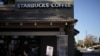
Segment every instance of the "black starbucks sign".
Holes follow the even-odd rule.
[[[69,2],[65,1],[53,1],[55,2],[51,1],[41,1],[31,0],[25,1],[27,0],[16,0],[16,7],[19,8],[67,8],[71,7],[71,4]]]
[[[71,7],[71,5],[67,3],[17,3],[16,6],[18,8],[64,8]]]

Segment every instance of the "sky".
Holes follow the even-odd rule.
[[[90,34],[95,36],[98,37],[100,36],[100,0],[74,0],[74,18],[77,19],[78,19],[78,21],[75,26],[76,29],[80,31],[80,33],[79,34],[75,36],[76,41],[79,40],[83,40],[85,37],[87,32],[87,35]]]

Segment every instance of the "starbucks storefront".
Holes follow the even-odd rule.
[[[0,5],[0,56],[74,56],[75,54],[74,36],[79,32],[74,28],[74,26],[77,21],[78,20],[74,19],[73,6],[73,0],[62,0],[57,1],[49,0],[50,1],[45,0],[41,1],[31,0],[16,0],[14,5]]]
[[[62,33],[64,34],[64,32],[60,32],[59,30],[61,29],[57,28],[33,28],[29,30],[29,27],[28,29],[22,28],[24,29],[20,28],[18,29],[17,27],[17,31],[15,28],[6,28],[8,29],[2,28],[4,29],[0,29],[1,30],[0,35],[0,50],[1,56],[22,56],[27,55],[32,56],[30,55],[37,56],[43,56],[50,55],[57,56],[60,54],[58,53],[62,53],[59,55],[65,54],[66,56],[67,51],[64,50],[67,50],[67,41],[66,43],[67,39],[67,35],[65,36],[66,35],[61,35]],[[49,54],[47,50],[48,50],[48,46],[52,48],[53,48],[51,54]],[[63,50],[60,50],[61,49]]]

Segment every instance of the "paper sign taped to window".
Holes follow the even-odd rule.
[[[46,55],[49,56],[53,56],[53,46],[47,46],[46,51]]]

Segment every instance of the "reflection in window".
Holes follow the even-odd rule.
[[[58,52],[58,56],[68,56],[67,53],[67,42],[68,44],[67,39],[69,37],[65,36],[58,36],[57,41],[57,46],[58,44],[57,48]]]
[[[4,41],[2,40],[0,40],[0,43],[4,43]]]
[[[10,36],[12,35],[8,36],[7,35],[5,36],[0,36],[0,56],[23,56],[24,55],[24,51],[27,55],[34,56],[39,56],[37,55],[39,52],[39,44],[40,46],[39,42],[40,44],[39,40],[41,39],[33,36],[22,36],[14,35]],[[33,51],[34,48],[34,53]]]
[[[4,5],[9,4],[7,5],[11,4],[14,4],[15,2],[15,0],[0,0],[1,5],[2,4],[6,4]]]

